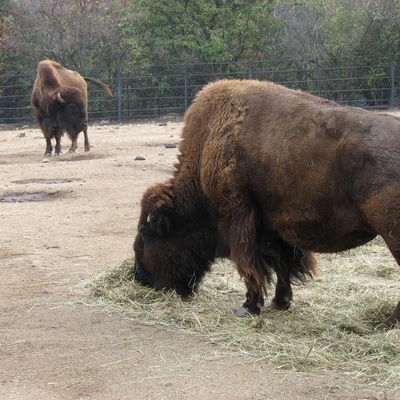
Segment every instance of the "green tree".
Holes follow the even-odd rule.
[[[370,0],[365,13],[365,18],[362,22],[362,35],[357,46],[354,49],[355,53],[362,55],[366,55],[387,56],[391,55],[400,57],[400,2],[397,0]]]
[[[4,66],[4,61],[8,52],[11,50],[12,46],[11,38],[9,33],[13,25],[13,18],[5,12],[3,3],[0,3],[0,71]]]
[[[285,24],[285,34],[281,39],[283,51],[289,58],[329,58],[334,59],[341,57],[359,55],[386,55],[399,53],[399,46],[400,1],[394,0],[279,0],[276,10],[276,15]]]
[[[141,49],[141,58],[151,63],[196,62],[212,62],[235,61],[250,58],[262,58],[268,54],[274,42],[279,24],[272,15],[273,1],[255,0],[250,2],[245,0],[205,0],[201,1],[191,0],[139,0],[136,5],[140,11],[131,9],[127,11],[121,28],[130,35],[135,34],[135,40],[132,41],[132,36],[128,36],[127,40],[134,46]]]
[[[16,66],[31,66],[35,69],[38,61],[47,58],[52,59],[72,68],[89,73],[100,66],[104,66],[115,72],[115,66],[121,62],[127,54],[129,47],[124,47],[118,26],[115,21],[119,20],[122,1],[109,2],[108,0],[71,0],[66,2],[54,0],[9,0],[8,12],[13,16],[15,23],[11,32],[14,40],[18,42],[18,54],[8,53],[8,62]]]

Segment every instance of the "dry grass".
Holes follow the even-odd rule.
[[[239,349],[257,359],[267,359],[279,368],[300,371],[313,369],[339,371],[364,380],[375,386],[387,386],[398,389],[400,382],[400,329],[385,331],[375,331],[376,324],[390,314],[400,297],[400,270],[381,240],[377,239],[364,247],[337,255],[320,255],[320,269],[315,281],[294,288],[295,302],[290,311],[281,312],[265,307],[261,315],[242,318],[234,317],[233,312],[243,303],[245,292],[244,285],[234,268],[228,261],[219,261],[205,280],[196,298],[189,302],[183,301],[173,293],[156,292],[135,283],[129,277],[133,263],[132,259],[127,260],[113,270],[100,275],[91,285],[93,294],[103,299],[105,307],[112,312],[117,312],[124,317],[143,321],[150,324],[165,325],[208,336],[210,340],[226,348]]]

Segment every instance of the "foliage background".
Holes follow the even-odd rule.
[[[195,93],[204,83],[228,73],[246,79],[247,64],[251,61],[255,72],[254,78],[273,80],[335,100],[350,103],[361,98],[361,103],[378,107],[396,104],[400,94],[391,75],[400,75],[400,0],[118,0],[111,2],[107,0],[0,0],[0,122],[20,120],[28,115],[29,97],[38,62],[46,58],[54,60],[85,75],[101,79],[122,93],[116,101],[105,100],[102,93],[97,96],[90,95],[90,99],[95,102],[96,115],[104,118],[106,109],[127,117],[137,114],[142,116],[159,114],[161,110],[183,110]],[[186,71],[193,75],[182,84]],[[318,60],[323,60],[323,70],[319,71]],[[122,79],[117,83],[118,70],[123,73]],[[325,88],[321,89],[319,81],[324,82]],[[348,91],[350,79],[352,94]],[[364,81],[357,81],[361,75]],[[205,63],[217,63],[210,66]]]
[[[392,0],[175,0],[70,0],[61,2],[56,0],[1,0],[0,5],[0,57],[2,73],[21,70],[35,69],[38,61],[47,57],[79,70],[102,73],[99,69],[114,73],[118,65],[126,64],[141,65],[232,61],[304,58],[330,58],[333,64],[337,58],[348,56],[398,56],[400,52],[400,2]]]

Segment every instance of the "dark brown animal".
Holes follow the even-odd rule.
[[[273,305],[281,309],[287,309],[292,299],[291,281],[312,275],[315,267],[313,252],[338,252],[365,244],[378,235],[382,236],[396,261],[400,263],[400,119],[356,108],[347,107],[272,83],[255,81],[224,80],[205,86],[186,113],[178,165],[171,181],[153,186],[145,192],[134,246],[135,256],[134,278],[157,289],[175,289],[181,296],[191,296],[217,256],[226,256],[235,262],[247,288],[246,300],[237,314],[258,313],[273,272],[278,276]],[[392,314],[382,323],[390,328],[400,320],[400,301]]]
[[[84,134],[84,147],[85,151],[90,151],[90,146],[87,132],[88,122],[88,105],[87,86],[86,81],[90,81],[106,91],[111,96],[113,95],[111,89],[104,83],[95,79],[80,76],[77,72],[64,68],[61,64],[49,60],[45,60],[38,63],[37,74],[31,97],[31,102],[36,112],[37,120],[46,140],[46,147],[45,156],[51,156],[52,151],[51,138],[56,139],[55,155],[59,155],[61,151],[61,137],[66,131],[72,142],[69,152],[75,152],[77,145],[77,137],[82,130]]]

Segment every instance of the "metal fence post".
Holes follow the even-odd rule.
[[[117,86],[117,118],[118,124],[122,123],[122,89],[121,74],[121,70],[120,66],[117,66],[116,72]]]
[[[390,89],[391,94],[390,97],[390,104],[391,108],[394,108],[395,106],[395,66],[394,57],[395,56],[391,55],[390,60],[390,84],[391,82]]]
[[[253,64],[252,60],[248,60],[248,71],[247,76],[248,74],[248,79],[252,79],[253,71]]]
[[[187,110],[188,106],[188,69],[187,64],[184,64],[184,103],[185,111]]]
[[[318,96],[321,96],[321,87],[320,85],[321,83],[320,68],[318,60],[319,59],[315,59],[316,66],[315,68],[316,78],[317,86],[317,90]]]

